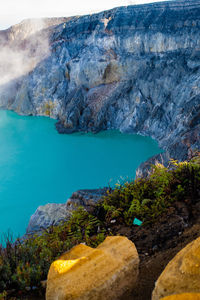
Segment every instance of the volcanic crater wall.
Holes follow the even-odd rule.
[[[43,115],[58,119],[57,128],[59,132],[66,133],[77,131],[91,131],[95,132],[108,129],[118,129],[124,132],[137,133],[150,136],[156,139],[165,152],[162,156],[153,159],[161,159],[165,162],[171,157],[182,160],[186,158],[190,151],[200,147],[200,0],[181,1],[175,1],[117,8],[97,14],[70,18],[48,20],[41,28],[27,32],[27,26],[21,24],[20,31],[18,35],[16,27],[0,32],[0,39],[2,47],[8,47],[16,53],[26,54],[22,61],[25,68],[18,76],[11,76],[9,81],[0,81],[0,107],[13,110],[21,114],[30,115]],[[14,60],[7,58],[0,61],[0,70],[7,70],[8,78],[14,68]]]

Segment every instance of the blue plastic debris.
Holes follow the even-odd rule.
[[[133,225],[136,225],[141,226],[143,222],[140,220],[136,218],[134,218],[133,223]]]

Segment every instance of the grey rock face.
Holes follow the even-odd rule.
[[[52,225],[56,225],[62,221],[65,220],[69,219],[71,215],[71,213],[67,208],[66,204],[56,204],[52,203],[54,204],[47,204],[43,206],[39,206],[34,214],[31,216],[26,232],[28,234],[35,232],[40,231],[45,228],[47,228]]]
[[[43,206],[39,206],[36,211],[31,217],[27,228],[26,233],[29,234],[40,231],[52,225],[58,225],[62,221],[68,220],[71,216],[72,212],[80,206],[84,207],[89,213],[93,213],[96,203],[102,199],[102,197],[106,195],[107,187],[102,189],[86,190],[79,190],[73,193],[71,197],[67,201],[65,204],[57,204],[53,203],[51,204],[47,204]]]
[[[154,158],[165,162],[171,157],[182,160],[189,156],[187,152],[200,147],[200,14],[200,0],[185,1],[182,0],[145,5],[122,7],[97,14],[60,20],[61,24],[56,26],[58,19],[54,25],[48,24],[31,34],[23,33],[23,25],[19,35],[15,29],[8,31],[0,32],[0,36],[3,46],[9,45],[9,49],[17,48],[25,52],[24,64],[26,68],[9,82],[4,80],[0,87],[0,106],[26,115],[43,115],[58,119],[57,128],[60,133],[70,133],[76,131],[91,131],[95,132],[105,129],[118,129],[124,132],[137,133],[153,137],[165,151],[164,155]],[[7,62],[0,62],[0,68],[13,71],[13,68],[5,68]]]
[[[108,188],[104,188],[102,189],[96,189],[90,190],[92,189],[79,190],[73,193],[71,197],[67,200],[67,209],[69,210],[73,210],[80,206],[82,206],[90,213],[92,213],[94,210],[95,206],[107,193]]]

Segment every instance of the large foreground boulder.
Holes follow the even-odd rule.
[[[95,249],[82,244],[74,247],[70,251],[63,255],[51,265],[48,276],[47,283],[46,300],[53,300],[57,299],[62,300],[74,299],[85,300],[99,300],[118,299],[133,289],[138,275],[138,269],[139,259],[137,251],[134,244],[125,237],[117,236],[115,237],[107,237],[106,240]]]
[[[162,298],[161,300],[200,300],[200,293],[185,293],[183,294],[173,295]]]
[[[196,239],[196,240],[189,244],[176,255],[169,263],[161,275],[158,279],[156,283],[154,291],[153,290],[152,300],[158,300],[163,297],[175,294],[188,293],[200,293],[200,238]]]

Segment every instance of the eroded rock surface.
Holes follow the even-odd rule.
[[[92,213],[94,209],[97,202],[101,200],[103,196],[105,196],[107,191],[107,187],[102,189],[79,190],[73,193],[71,197],[67,201],[66,203],[62,204],[51,203],[38,207],[35,213],[31,216],[26,232],[29,233],[40,231],[52,225],[56,225],[65,220],[69,219],[73,211],[77,209],[80,205],[90,213]]]
[[[104,188],[100,189],[91,189],[79,190],[73,193],[71,197],[67,200],[67,209],[70,210],[76,209],[77,207],[82,206],[90,213],[92,213],[94,210],[96,206],[96,205],[107,193],[108,188]]]
[[[69,219],[71,215],[71,211],[67,210],[67,205],[65,204],[61,204],[51,203],[43,206],[39,206],[36,211],[31,217],[27,228],[26,233],[31,233],[43,230],[43,229],[47,228],[52,225],[56,225],[60,223],[62,221]]]
[[[158,300],[165,296],[176,294],[187,293],[200,293],[200,238],[196,239],[196,240],[189,244],[176,255],[169,263],[165,269],[156,282],[154,292],[153,290],[152,300]]]
[[[175,295],[165,297],[160,300],[200,300],[200,294],[198,293],[187,293],[183,294]]]
[[[120,299],[124,294],[133,289],[138,275],[138,267],[139,259],[137,251],[133,243],[125,237],[115,236],[117,237],[107,237],[106,240],[95,249],[94,249],[82,244],[76,246],[69,251],[52,264],[49,271],[47,283],[46,300],[53,300],[58,299],[61,300],[73,299],[86,300],[101,300]]]
[[[153,158],[166,162],[171,157],[182,160],[186,158],[192,149],[199,148],[200,134],[200,40],[199,32],[200,28],[200,0],[185,1],[181,0],[143,5],[122,7],[92,15],[61,19],[62,24],[56,26],[60,20],[50,22],[32,34],[27,33],[22,23],[19,31],[18,27],[0,33],[2,45],[12,47],[17,47],[25,51],[27,59],[23,61],[25,66],[31,63],[26,71],[11,82],[2,82],[0,88],[0,107],[11,109],[22,114],[43,115],[58,119],[57,128],[59,132],[90,131],[95,132],[106,129],[118,129],[124,132],[138,133],[151,136],[157,140],[165,152],[161,157]],[[0,63],[1,70],[11,70],[8,75],[18,68],[8,68],[8,62],[4,60]],[[12,56],[9,56],[9,66],[12,65]]]

